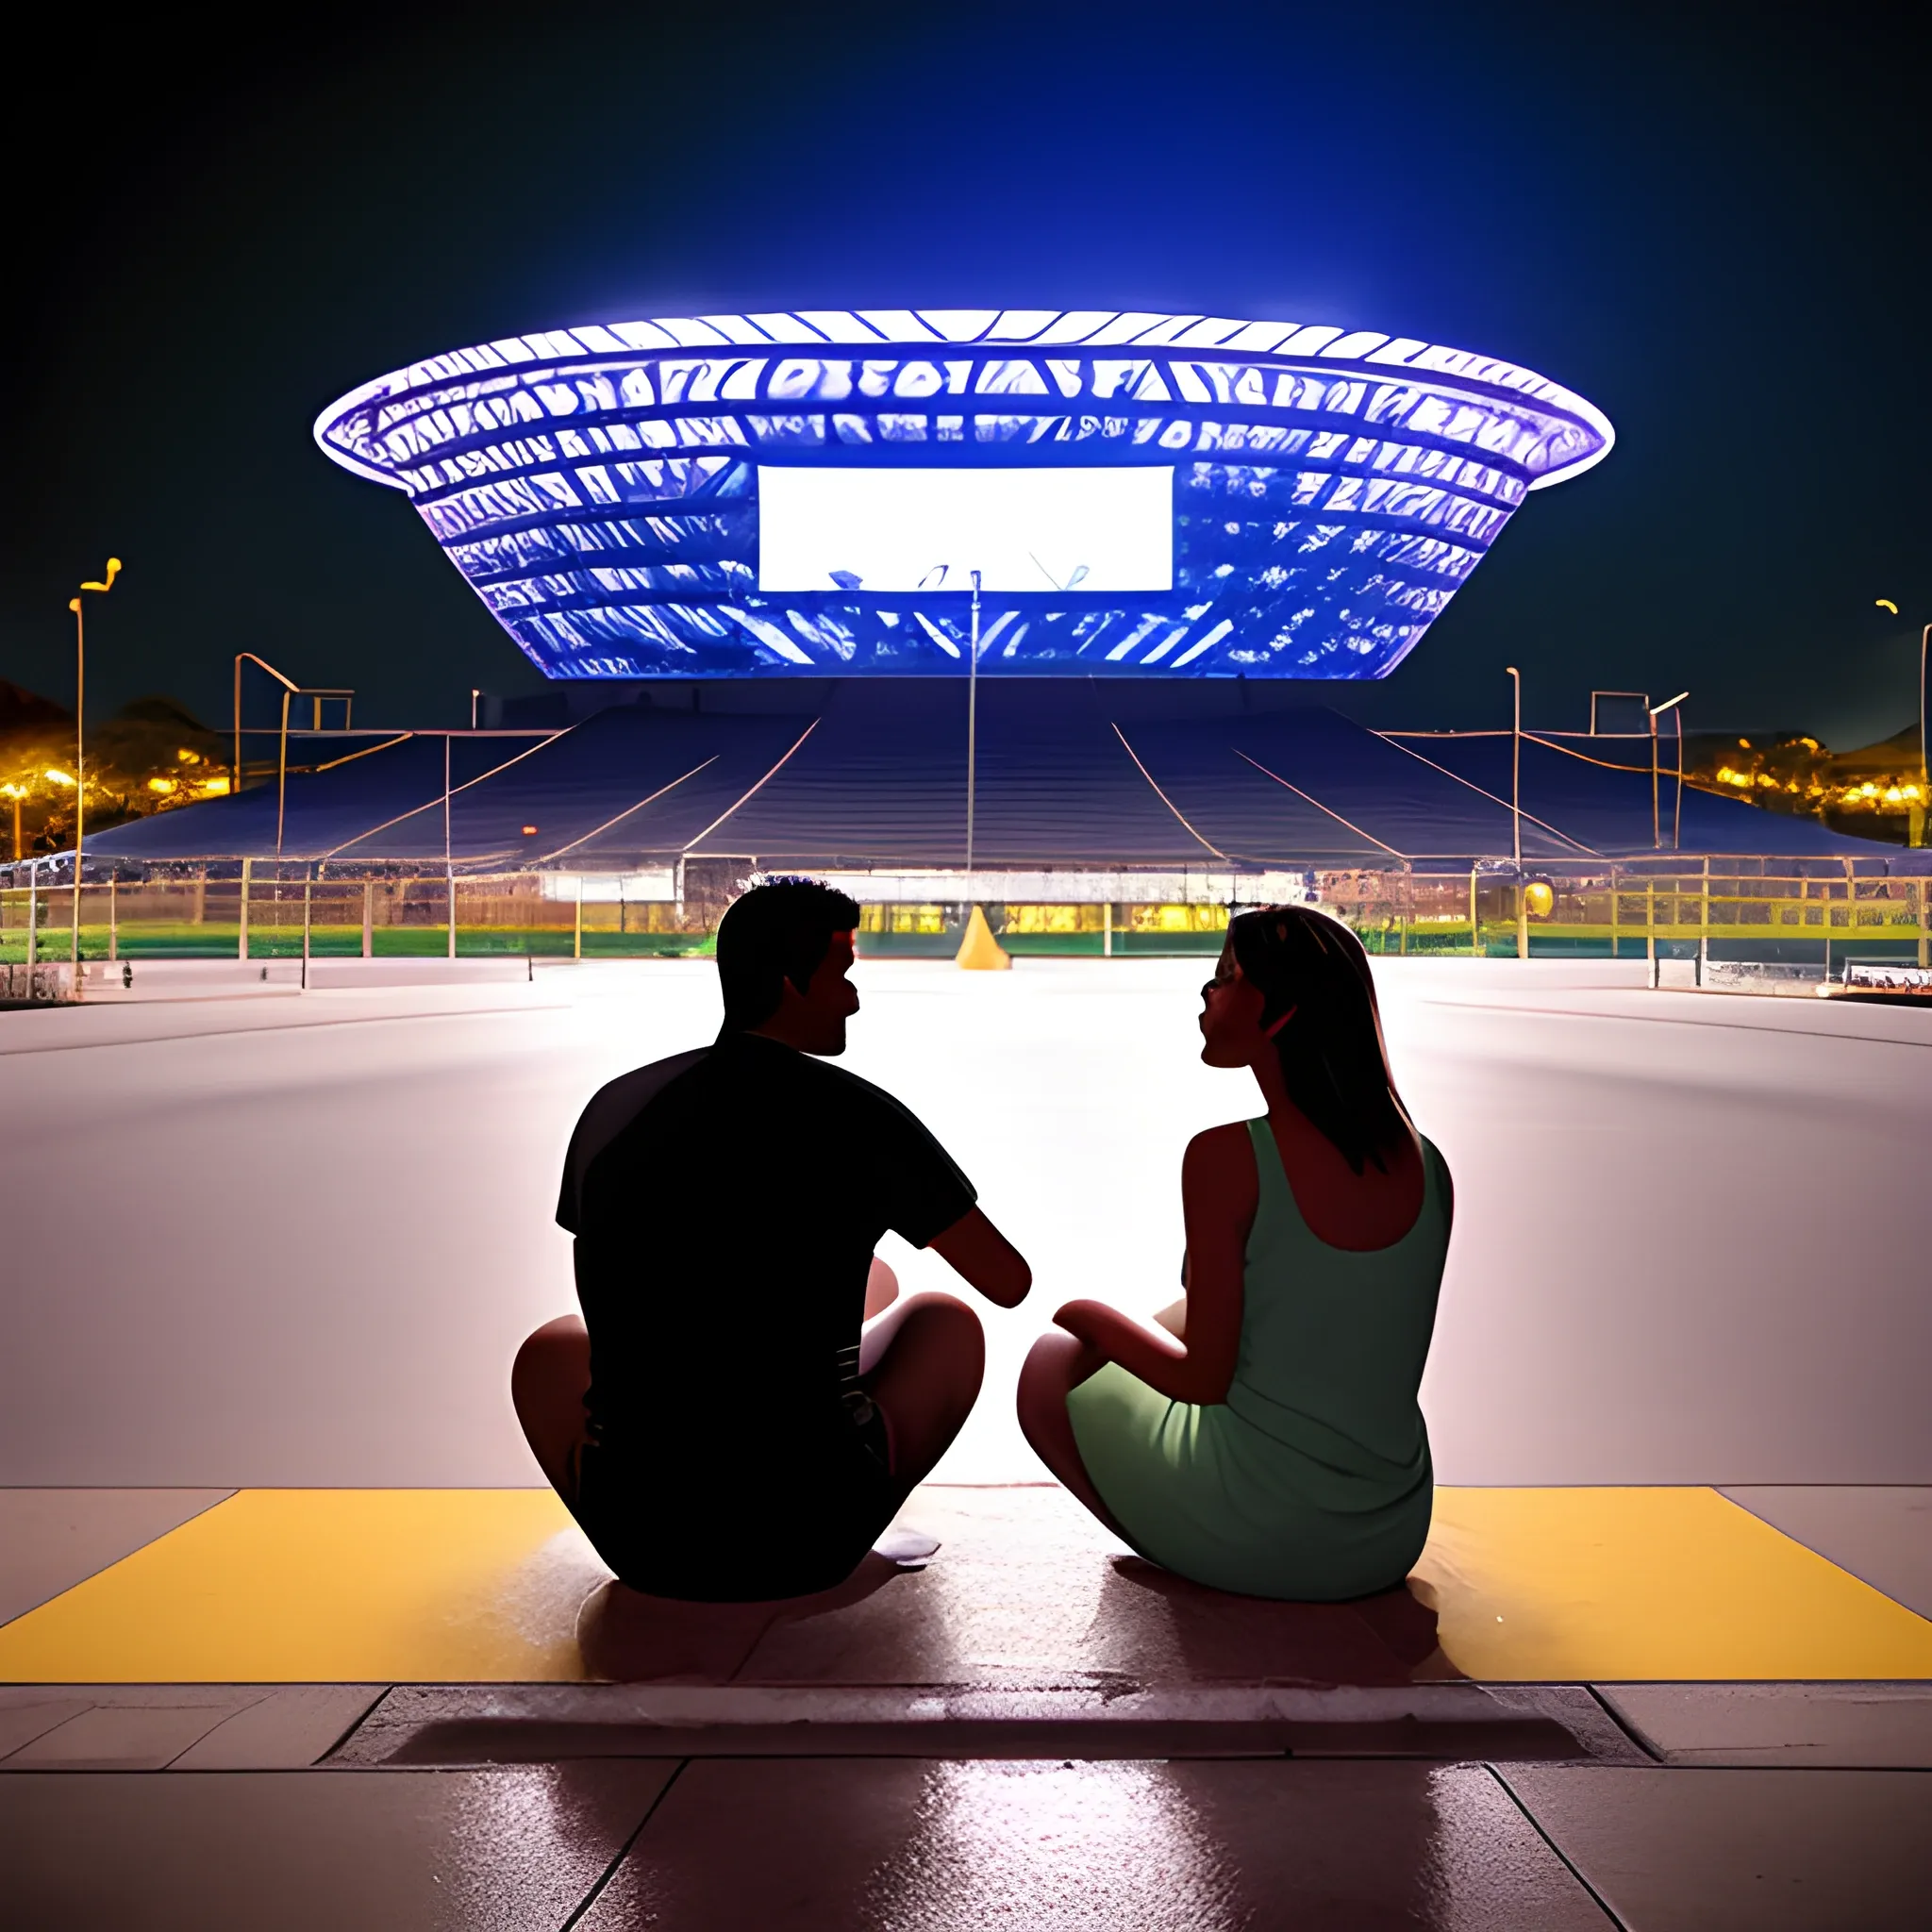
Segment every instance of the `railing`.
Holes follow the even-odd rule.
[[[533,874],[303,878],[297,866],[258,863],[168,876],[83,885],[77,931],[84,961],[178,958],[422,958],[512,954],[558,958],[675,956],[708,951],[723,898],[674,898],[675,874],[608,876]],[[1461,874],[1315,871],[1302,875],[1312,899],[1346,921],[1374,954],[1656,958],[1692,953],[1710,958],[1840,961],[1850,952],[1928,964],[1928,878],[1740,874],[1701,866],[1666,872],[1616,866],[1526,874],[1479,868]],[[1231,910],[1226,903],[1115,903],[992,904],[986,910],[1008,949],[1020,954],[1131,957],[1217,952]],[[37,884],[0,889],[0,964],[47,964],[70,959],[75,927],[72,886]],[[958,948],[968,905],[939,900],[864,903],[858,949],[873,956],[941,956]]]

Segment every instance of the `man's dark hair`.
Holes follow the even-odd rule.
[[[724,913],[717,933],[716,955],[724,1003],[724,1032],[741,1031],[759,1025],[777,1009],[787,979],[802,992],[827,954],[833,935],[856,930],[861,909],[852,898],[821,881],[806,877],[778,877],[759,882],[734,901]]]

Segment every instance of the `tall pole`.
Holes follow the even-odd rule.
[[[75,774],[76,810],[72,897],[71,956],[75,975],[74,994],[79,996],[80,917],[84,828],[85,771],[84,766],[84,620],[81,595],[71,598],[69,608],[76,619],[76,693],[75,713],[76,745]],[[108,558],[102,580],[86,580],[79,586],[81,592],[109,592],[123,566],[119,558]]]
[[[1512,856],[1515,872],[1518,936],[1517,958],[1526,959],[1528,956],[1526,905],[1522,870],[1522,820],[1520,801],[1521,710],[1521,673],[1516,667],[1506,667],[1513,687],[1511,808],[1512,813]]]
[[[976,682],[979,653],[981,571],[974,570],[970,573],[973,586],[970,626],[968,756],[966,829],[966,864],[968,897],[972,898],[972,876],[974,867],[974,843],[976,791]]]
[[[286,690],[282,693],[279,733],[276,854],[278,862],[282,855],[285,815],[288,733],[291,692]]]
[[[1928,646],[1932,646],[1932,624],[1928,624],[1922,631],[1919,718],[1921,733],[1921,826],[1925,823],[1925,814],[1932,813],[1932,752],[1928,752],[1926,740],[1927,704],[1927,661]]]
[[[1657,714],[1656,710],[1648,710],[1648,721],[1652,748],[1652,781],[1654,849],[1660,850],[1659,766]]]
[[[1512,768],[1511,805],[1512,814],[1512,859],[1520,872],[1522,863],[1522,846],[1520,793],[1521,705],[1521,673],[1516,667],[1507,667],[1507,673],[1513,680]]]
[[[1661,850],[1659,797],[1659,761],[1657,719],[1667,711],[1676,712],[1676,793],[1674,810],[1674,849],[1680,849],[1683,774],[1682,714],[1679,708],[1690,693],[1687,690],[1657,707],[1646,707],[1652,742],[1654,849]]]
[[[1684,782],[1683,710],[1681,700],[1674,712],[1676,727],[1676,758],[1675,790],[1674,808],[1674,851],[1681,850],[1681,816]]]
[[[69,603],[75,619],[76,633],[75,721],[76,724],[75,791],[75,817],[73,882],[71,900],[71,959],[75,975],[75,992],[78,992],[80,951],[80,897],[84,831],[84,617],[81,598],[77,595]]]
[[[454,960],[457,953],[457,932],[451,829],[451,732],[444,731],[444,788],[442,801],[442,815],[445,861],[447,936],[446,957]]]

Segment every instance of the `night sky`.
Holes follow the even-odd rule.
[[[357,687],[359,723],[460,723],[471,690],[534,691],[541,682],[445,561],[404,498],[334,468],[309,441],[318,408],[355,384],[424,355],[528,328],[669,313],[819,307],[1058,307],[1208,312],[1382,329],[1515,358],[1581,391],[1609,413],[1620,443],[1597,471],[1533,497],[1408,662],[1380,686],[1305,686],[1374,724],[1507,724],[1506,662],[1524,667],[1528,723],[1580,725],[1591,685],[1691,692],[1691,728],[1804,726],[1845,747],[1890,733],[1915,715],[1918,627],[1931,617],[1932,70],[1915,45],[1920,8],[1641,6],[942,5],[707,5],[284,10],[269,29],[153,11],[106,35],[98,12],[73,8],[9,91],[7,363],[12,405],[0,602],[0,675],[71,702],[70,594],[114,552],[127,574],[90,619],[91,710],[156,691],[225,720],[231,654],[251,647],[306,682]]]

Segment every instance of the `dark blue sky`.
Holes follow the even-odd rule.
[[[252,647],[308,682],[357,686],[370,722],[443,723],[465,715],[469,687],[526,691],[539,683],[400,497],[334,469],[308,441],[315,410],[353,384],[425,354],[528,327],[705,308],[1031,306],[1194,310],[1380,328],[1516,358],[1582,391],[1613,418],[1620,446],[1596,472],[1533,498],[1407,665],[1343,702],[1372,723],[1474,724],[1507,718],[1506,662],[1524,667],[1531,723],[1580,724],[1591,685],[1692,691],[1692,726],[1801,724],[1846,745],[1892,731],[1915,711],[1917,627],[1932,616],[1928,88],[1912,9],[1847,5],[1798,14],[1728,7],[1054,5],[596,8],[286,10],[265,38],[163,17],[50,50],[37,120],[10,124],[18,304],[5,323],[15,410],[0,598],[0,675],[64,698],[72,686],[66,597],[114,551],[127,575],[92,624],[92,705],[162,690],[224,718],[232,652]]]

